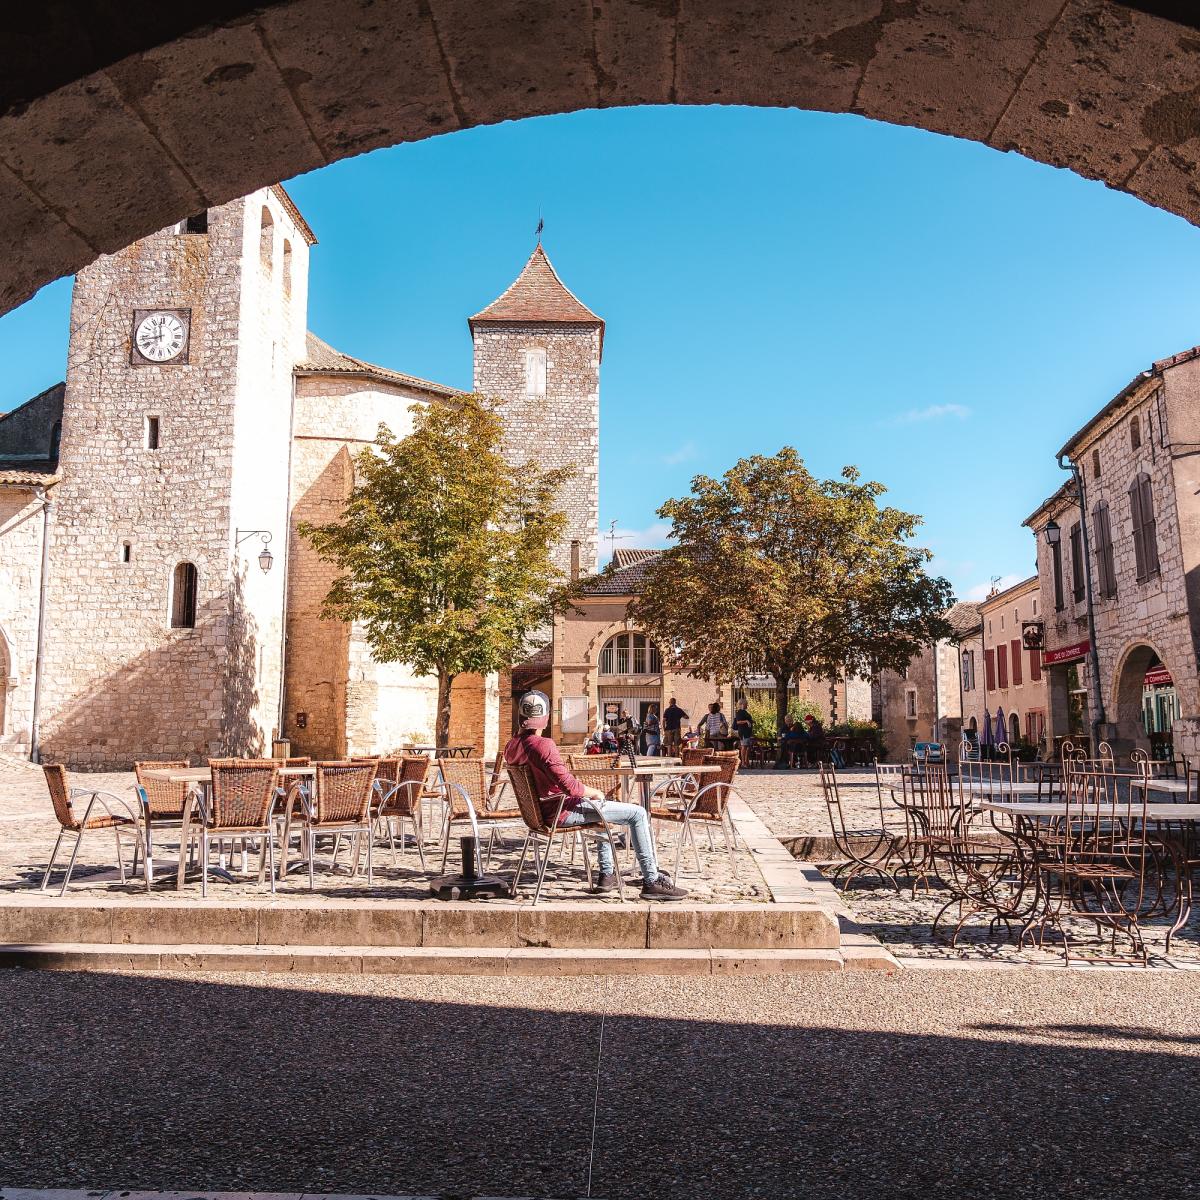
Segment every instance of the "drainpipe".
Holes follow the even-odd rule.
[[[296,376],[293,368],[291,375],[291,402],[288,432],[287,465],[287,476],[285,484],[285,507],[283,527],[282,566],[282,587],[279,688],[276,737],[282,740],[285,736],[285,723],[288,593],[290,552],[291,494],[291,479],[294,439],[294,423],[296,399]]]
[[[1092,742],[1091,754],[1095,757],[1101,739],[1101,730],[1106,721],[1101,688],[1091,575],[1090,541],[1088,532],[1085,491],[1081,473],[1076,463],[1063,451],[1056,456],[1059,468],[1071,473],[1075,482],[1080,513],[1081,536],[1084,565],[1085,599],[1090,651],[1089,656],[1091,682]],[[1064,458],[1070,464],[1064,466]]]
[[[43,522],[39,590],[39,598],[31,721],[30,750],[30,760],[36,763],[40,761],[40,715],[44,657],[44,636],[46,620],[46,603],[49,566],[49,537],[52,502],[44,488],[38,487],[34,493],[43,506]]]

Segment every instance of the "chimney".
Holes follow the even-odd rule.
[[[578,539],[572,539],[570,546],[570,581],[573,583],[578,581],[580,574],[580,564],[581,544]]]

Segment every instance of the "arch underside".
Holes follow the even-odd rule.
[[[1200,32],[1153,13],[1105,0],[295,0],[253,5],[233,2],[131,8],[101,28],[53,27],[35,44],[12,37],[0,57],[0,312],[15,306],[45,283],[189,215],[262,186],[371,149],[523,116],[636,104],[747,104],[852,113],[981,142],[1072,170],[1200,223]]]

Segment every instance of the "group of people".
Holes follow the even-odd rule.
[[[675,697],[671,697],[660,718],[657,704],[649,704],[640,727],[622,704],[615,719],[601,724],[588,739],[586,750],[590,753],[617,753],[622,747],[623,741],[632,737],[640,753],[653,757],[662,755],[677,756],[682,748],[719,747],[730,735],[730,726],[719,701],[709,704],[707,712],[692,727],[688,712],[680,707]],[[752,734],[750,715],[743,706],[736,712],[733,724],[733,735],[739,739],[743,748],[743,765],[746,765],[748,749]]]
[[[779,754],[775,765],[777,769],[799,766],[799,759],[809,760],[814,754],[818,756],[827,752],[833,765],[839,768],[845,767],[844,758],[837,744],[827,744],[824,728],[819,718],[810,712],[800,722],[789,712],[784,719],[784,724],[779,737]]]

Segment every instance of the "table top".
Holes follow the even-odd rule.
[[[1068,805],[1060,801],[1031,802],[1027,801],[985,801],[979,806],[984,809],[1001,812],[1020,817],[1052,819],[1066,817]],[[1145,807],[1146,818],[1150,821],[1174,821],[1191,822],[1200,821],[1200,804],[1184,804],[1165,802],[1150,802]],[[1114,806],[1102,805],[1102,815],[1112,815],[1127,819],[1140,819],[1143,809],[1142,803],[1119,802]],[[1073,805],[1072,809],[1077,815],[1080,811],[1080,805]],[[1087,805],[1088,810],[1095,811],[1095,805]]]
[[[207,767],[201,768],[162,768],[144,769],[142,773],[145,778],[174,783],[207,783],[211,781],[211,770]],[[315,766],[281,766],[278,773],[282,777],[315,777]]]
[[[474,744],[466,745],[449,745],[442,747],[431,745],[406,745],[401,748],[403,752],[428,753],[454,755],[463,752],[469,752],[475,748]]]
[[[1187,780],[1167,778],[1150,778],[1147,785],[1152,793],[1156,791],[1169,794],[1182,795],[1188,794],[1188,785]],[[1140,790],[1143,785],[1143,780],[1135,778],[1130,781],[1130,786]]]
[[[963,788],[969,792],[1000,796],[1037,796],[1044,791],[1036,781],[1015,781],[996,779],[971,779],[960,776]]]

